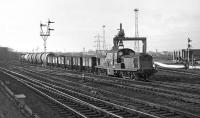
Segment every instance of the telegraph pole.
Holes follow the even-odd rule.
[[[44,52],[46,56],[47,47],[46,49],[46,46],[47,42],[46,42],[48,37],[50,36],[50,31],[55,30],[50,28],[50,24],[51,24],[56,22],[53,22],[49,20],[48,20],[47,24],[40,23],[40,27],[41,31],[40,30],[40,35],[42,38],[44,42]],[[44,30],[45,30],[45,31],[44,32]]]

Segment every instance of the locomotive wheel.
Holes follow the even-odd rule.
[[[100,69],[97,68],[97,74],[100,75],[101,71],[100,73]]]
[[[144,74],[144,81],[148,81],[149,79],[149,75],[148,74]]]

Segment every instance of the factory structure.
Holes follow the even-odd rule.
[[[189,37],[187,40],[188,45],[187,43],[187,48],[185,49],[183,49],[176,51],[173,52],[173,60],[178,63],[187,63],[188,65],[192,65],[192,66],[196,64],[200,64],[200,49],[191,49],[192,45],[191,44],[192,41]]]
[[[180,49],[182,50],[174,51],[173,54],[173,60],[179,63],[183,63],[187,61],[188,62],[192,65],[196,64],[200,64],[200,49],[188,49],[190,50],[186,49]]]

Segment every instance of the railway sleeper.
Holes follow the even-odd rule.
[[[123,111],[121,111],[116,114],[121,115],[123,116],[127,114],[127,112]]]
[[[169,113],[167,111],[163,110],[158,110],[160,111],[156,111],[153,113],[160,114],[164,114]]]
[[[148,111],[152,113],[159,111],[158,109],[149,109]]]
[[[91,109],[87,109],[89,108],[79,106],[79,110],[86,112],[91,111]]]
[[[122,115],[126,118],[134,118],[132,117],[136,118],[140,118],[141,117],[137,115],[139,114],[124,114],[126,115]]]
[[[122,111],[120,110],[116,109],[118,110],[112,111],[112,113],[118,113]]]
[[[100,108],[104,109],[109,110],[113,108],[109,106],[104,106]]]
[[[164,114],[161,114],[166,117],[174,117],[178,116],[178,115],[168,112]]]
[[[111,109],[107,109],[107,111],[114,113],[122,112],[123,111],[118,109],[112,108]]]
[[[152,107],[148,106],[147,106],[142,110],[150,111],[148,110],[154,109]]]
[[[106,117],[100,114],[90,114],[89,117],[94,118],[99,118]]]
[[[88,111],[90,112],[84,112],[84,114],[88,116],[93,115],[95,115],[96,117],[97,113],[98,112],[92,111]]]

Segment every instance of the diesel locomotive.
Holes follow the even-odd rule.
[[[112,50],[108,51],[105,58],[103,58],[100,62],[100,64],[95,67],[96,70],[98,74],[104,73],[110,75],[126,78],[137,79],[141,79],[147,80],[152,74],[156,72],[155,68],[153,66],[153,60],[152,56],[146,53],[146,38],[144,37],[125,37],[125,34],[123,29],[122,28],[122,24],[120,24],[120,28],[118,33],[113,39],[114,46],[113,46]],[[143,45],[143,52],[141,53],[137,53],[131,49],[127,48],[124,48],[123,41],[138,41],[136,40],[142,41]]]

